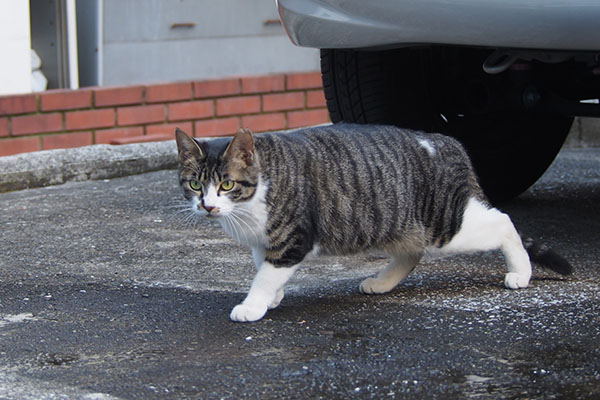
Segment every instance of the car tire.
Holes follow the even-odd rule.
[[[556,157],[571,127],[572,118],[548,113],[536,113],[520,108],[497,105],[505,100],[494,88],[503,87],[505,77],[485,74],[480,66],[489,52],[467,49],[429,48],[404,48],[397,50],[379,51],[321,50],[321,66],[325,96],[332,122],[349,122],[365,124],[392,124],[402,127],[430,132],[441,132],[457,138],[467,149],[483,189],[493,203],[502,202],[518,195],[535,183]]]

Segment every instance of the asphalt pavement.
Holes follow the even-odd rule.
[[[600,149],[564,149],[546,175],[529,191],[503,207],[524,235],[539,239],[567,257],[575,267],[575,275],[565,278],[537,268],[529,289],[513,291],[503,288],[504,263],[499,252],[423,261],[397,290],[379,297],[359,294],[359,282],[386,265],[386,258],[376,253],[350,257],[328,257],[307,262],[289,284],[282,305],[255,324],[230,323],[229,311],[243,299],[254,274],[250,251],[234,244],[212,220],[189,220],[180,207],[182,200],[173,169],[114,179],[77,182],[0,194],[0,399],[103,399],[204,398],[208,399],[409,398],[421,399],[505,398],[600,398]]]

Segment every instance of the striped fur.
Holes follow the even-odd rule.
[[[455,139],[437,134],[427,134],[391,126],[338,124],[308,128],[290,132],[254,134],[242,129],[234,138],[197,142],[178,130],[177,138],[180,160],[180,182],[186,198],[210,217],[218,217],[225,230],[242,243],[251,246],[259,272],[251,290],[245,301],[232,312],[231,318],[237,322],[260,319],[267,309],[277,305],[283,296],[283,285],[294,269],[278,275],[277,270],[297,266],[315,247],[328,254],[350,254],[371,249],[381,249],[393,256],[390,265],[376,277],[364,281],[360,289],[366,293],[381,293],[390,290],[413,269],[425,251],[458,252],[501,248],[507,259],[506,286],[514,289],[528,286],[532,268],[522,242],[509,217],[488,205],[465,151]],[[543,255],[556,256],[542,247],[529,245],[535,252],[535,260],[542,260],[551,268],[562,263],[552,263]],[[235,182],[233,189],[226,191],[222,183],[228,180]],[[277,283],[267,295],[265,279]]]
[[[195,195],[189,189],[188,181],[194,177],[202,181],[205,187],[210,182],[219,183],[227,172],[244,183],[229,195],[232,201],[247,200],[253,194],[260,175],[268,185],[266,200],[268,214],[266,260],[279,267],[298,264],[317,243],[322,251],[332,254],[348,254],[374,248],[393,250],[407,248],[435,246],[440,247],[449,242],[459,228],[466,203],[473,196],[484,199],[464,150],[454,139],[441,135],[424,134],[387,126],[343,125],[339,124],[284,133],[267,133],[254,136],[259,166],[250,171],[228,168],[224,155],[229,143],[227,139],[199,142],[198,146],[206,156],[203,160],[191,150],[181,150],[180,182],[188,199]],[[435,155],[431,156],[431,145],[435,150]]]
[[[298,263],[317,243],[326,253],[343,254],[363,251],[370,248],[395,249],[434,246],[440,247],[449,241],[459,228],[466,203],[470,197],[482,195],[465,152],[455,140],[445,136],[403,131],[395,127],[377,127],[358,125],[333,125],[284,134],[265,134],[256,137],[256,149],[260,156],[261,172],[269,184],[267,203],[269,212],[267,260],[277,265],[289,266]],[[419,140],[425,140],[436,148],[436,157],[431,157],[427,149],[420,144]]]

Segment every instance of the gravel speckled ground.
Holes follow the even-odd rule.
[[[228,321],[229,310],[243,298],[254,273],[249,251],[233,244],[212,221],[200,221],[194,226],[184,225],[174,206],[180,202],[174,170],[103,181],[92,181],[0,194],[2,236],[0,250],[0,398],[57,399],[184,398],[600,398],[600,149],[565,150],[541,181],[522,196],[501,208],[509,213],[523,235],[541,239],[571,260],[577,271],[567,279],[536,268],[530,289],[513,292],[503,288],[504,265],[500,253],[425,260],[397,290],[382,296],[359,295],[358,283],[387,263],[380,254],[323,258],[307,262],[289,285],[283,304],[256,324],[236,324]]]

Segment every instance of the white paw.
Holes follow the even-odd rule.
[[[506,274],[504,283],[507,288],[512,289],[516,289],[527,288],[529,283],[530,276],[526,275],[521,275],[515,272],[511,272]]]
[[[251,322],[256,321],[260,319],[266,314],[267,310],[267,306],[248,305],[244,304],[240,304],[234,307],[230,315],[230,320],[237,322]]]
[[[277,293],[275,298],[268,307],[268,309],[273,309],[277,307],[278,307],[284,296],[284,289],[280,289]]]
[[[360,291],[365,294],[381,294],[389,292],[394,287],[389,287],[389,283],[388,283],[377,278],[367,278],[361,282],[360,287]]]

